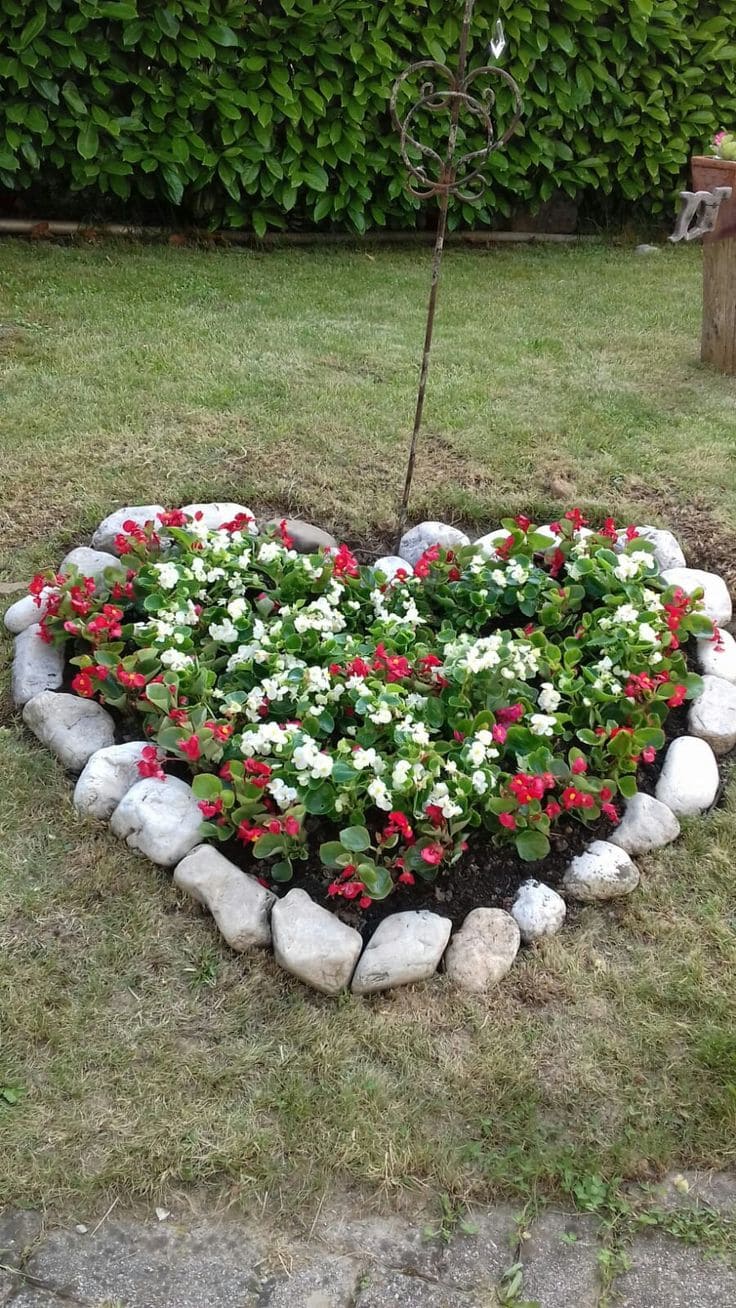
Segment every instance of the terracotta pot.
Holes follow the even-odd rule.
[[[703,239],[710,240],[720,239],[727,237],[736,236],[736,162],[707,156],[696,156],[691,159],[692,186],[694,190],[710,190],[720,186],[729,186],[733,189],[731,199],[721,204],[715,229],[711,234]]]

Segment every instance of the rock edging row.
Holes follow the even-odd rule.
[[[639,792],[628,803],[620,825],[607,841],[596,840],[566,868],[561,893],[531,877],[519,889],[510,913],[497,908],[475,907],[452,937],[451,920],[428,910],[401,911],[384,918],[364,947],[360,933],[295,887],[281,899],[200,838],[201,812],[190,785],[177,777],[140,779],[138,767],[144,740],[115,745],[113,718],[100,704],[61,692],[65,668],[64,650],[37,639],[42,612],[29,595],[9,607],[4,624],[16,636],[11,693],[26,725],[77,778],[73,803],[82,816],[108,821],[114,834],[159,866],[174,868],[174,883],[209,911],[227,944],[237,951],[271,947],[279,966],[315,990],[333,997],[348,987],[357,995],[367,995],[430,978],[442,963],[449,978],[462,989],[480,994],[510,971],[521,944],[532,944],[561,930],[567,912],[566,898],[592,904],[629,895],[641,881],[633,858],[672,843],[680,833],[679,817],[702,813],[715,802],[720,782],[717,758],[736,746],[736,641],[723,631],[720,643],[698,641],[698,662],[704,674],[702,694],[690,705],[688,734],[670,744],[654,797]],[[705,611],[720,627],[732,619],[731,598],[721,577],[687,567],[682,550],[672,533],[646,526],[638,532],[652,542],[665,580],[690,592],[702,586]],[[111,551],[123,520],[147,521],[163,509],[151,504],[120,509],[99,524],[89,548],[81,546],[67,554],[59,569],[74,565],[96,579],[119,560]],[[375,566],[389,577],[414,563],[431,544],[454,548],[471,543],[465,534],[446,524],[425,521],[404,534],[397,555],[378,559]],[[303,553],[338,543],[324,531],[297,520],[287,520],[288,530]],[[200,513],[211,526],[248,509],[239,504],[186,505],[184,512]],[[474,543],[481,548],[491,548],[501,532],[491,532]]]

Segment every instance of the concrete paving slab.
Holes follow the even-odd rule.
[[[515,1210],[510,1206],[500,1204],[491,1209],[470,1211],[467,1216],[467,1222],[475,1227],[475,1234],[457,1233],[440,1252],[438,1273],[441,1282],[463,1289],[489,1288],[498,1284],[503,1274],[514,1261],[513,1244],[516,1234]]]
[[[407,1276],[397,1272],[386,1275],[378,1274],[371,1278],[366,1278],[365,1284],[359,1289],[353,1308],[407,1308],[490,1308],[497,1300],[483,1292],[477,1294],[430,1282],[423,1278]]]
[[[329,1257],[320,1259],[306,1267],[293,1271],[290,1276],[267,1281],[261,1291],[258,1301],[258,1308],[353,1308],[356,1290],[361,1272],[359,1264],[348,1257]]]
[[[61,1295],[75,1297],[94,1305],[120,1302],[126,1308],[228,1308],[249,1308],[256,1303],[263,1281],[257,1269],[266,1251],[242,1224],[231,1222],[198,1222],[188,1227],[126,1219],[106,1222],[97,1233],[80,1233],[75,1230],[52,1231],[30,1260],[26,1270]]]
[[[524,1269],[522,1298],[540,1302],[540,1308],[589,1308],[597,1308],[601,1290],[597,1257],[599,1246],[597,1237],[598,1223],[592,1218],[550,1210],[542,1213],[531,1225],[529,1238],[521,1245],[521,1259]]]
[[[617,1308],[728,1308],[736,1303],[736,1271],[723,1260],[706,1258],[699,1250],[658,1234],[653,1234],[635,1239],[630,1250],[632,1269],[619,1277],[615,1284]]]

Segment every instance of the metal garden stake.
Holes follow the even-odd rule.
[[[399,508],[398,541],[405,530],[419,432],[421,426],[450,196],[471,202],[481,197],[487,184],[481,170],[489,156],[509,141],[521,117],[522,103],[518,86],[509,74],[495,65],[486,65],[467,71],[469,35],[475,0],[465,0],[456,72],[435,60],[423,60],[410,65],[395,82],[391,97],[392,118],[400,137],[402,158],[410,175],[408,190],[419,199],[438,197],[439,214],[433,256],[426,327],[415,414],[403,494]],[[449,113],[449,129],[444,157],[414,136],[414,120],[423,110],[432,113]],[[511,88],[514,99],[513,116],[503,135],[495,140],[491,114],[496,100],[492,83],[483,89],[476,86],[480,78],[499,79]],[[460,155],[455,155],[461,111],[467,113],[485,135],[485,142],[479,149]],[[424,70],[431,79],[423,83],[420,96],[400,118],[396,103],[408,78]],[[489,53],[496,60],[505,48],[505,36],[499,19],[489,46]],[[411,147],[428,162],[415,163],[408,155]]]

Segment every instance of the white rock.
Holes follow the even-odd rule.
[[[161,866],[174,866],[201,840],[200,828],[203,818],[196,799],[190,786],[179,778],[168,776],[165,781],[154,778],[147,778],[137,781],[125,794],[113,813],[110,825],[115,834],[126,841],[131,848],[139,851]]]
[[[98,750],[88,761],[77,782],[73,798],[74,807],[85,816],[107,820],[129,789],[141,779],[137,764],[142,756],[142,750],[147,746],[145,741],[132,741]]]
[[[637,534],[654,546],[653,556],[658,565],[660,571],[676,568],[686,568],[686,559],[684,553],[676,537],[668,530],[660,529],[650,525],[636,526]],[[625,533],[619,533],[619,540],[625,540]]]
[[[353,978],[352,989],[354,993],[364,995],[426,979],[434,974],[449,940],[452,925],[449,919],[426,910],[401,912],[386,917],[377,927],[360,959]]]
[[[466,917],[460,930],[453,935],[445,956],[445,967],[447,974],[454,983],[467,991],[479,993],[496,984],[506,975],[512,966],[520,945],[520,930],[511,914],[499,909],[480,907],[471,911]]]
[[[71,771],[80,772],[94,753],[114,744],[114,723],[109,713],[97,702],[74,695],[57,693],[47,690],[37,695],[26,704],[23,713],[23,720],[29,728],[60,760]]]
[[[719,676],[706,675],[702,677],[703,685],[702,693],[692,702],[688,716],[688,727],[691,734],[707,741],[716,755],[728,753],[736,743],[736,686]]]
[[[396,575],[400,570],[408,576],[412,576],[412,568],[408,565],[407,560],[396,555],[384,556],[377,559],[373,566],[375,570],[380,571],[390,583]]]
[[[120,570],[122,566],[120,560],[116,555],[108,552],[91,549],[83,545],[70,551],[64,558],[59,567],[59,573],[64,574],[72,567],[76,567],[82,576],[93,578],[97,584],[97,590],[99,591],[105,569],[112,566]]]
[[[199,845],[180,862],[174,871],[174,882],[210,911],[221,934],[233,950],[244,951],[256,946],[268,946],[271,942],[270,913],[276,897],[253,876],[242,871],[210,845]]]
[[[249,508],[241,504],[228,502],[212,502],[210,503],[195,503],[184,505],[182,511],[194,519],[199,514],[203,515],[197,520],[203,523],[210,530],[217,530],[223,523],[231,521],[241,514],[248,514],[250,518],[254,516]]]
[[[703,588],[703,611],[719,626],[728,625],[732,616],[732,603],[726,584],[720,576],[703,570],[684,567],[675,567],[663,571],[661,575],[667,585],[679,587],[689,595],[697,588]]]
[[[611,843],[616,845],[631,855],[643,854],[665,846],[677,839],[680,833],[680,825],[675,815],[668,806],[652,796],[642,792],[638,792],[627,801],[624,815],[620,823],[608,838]]]
[[[658,246],[646,243],[641,243],[636,246],[634,252],[636,255],[643,256],[655,254],[660,254],[660,249]]]
[[[362,938],[358,932],[341,921],[333,914],[313,901],[305,891],[295,887],[273,905],[271,921],[274,954],[277,962],[287,971],[313,988],[328,995],[336,995],[348,985],[362,948]]]
[[[534,879],[530,879],[521,885],[517,893],[511,912],[520,930],[522,940],[527,944],[542,937],[552,935],[558,932],[562,926],[566,915],[565,901],[553,889]]]
[[[729,682],[736,683],[736,642],[731,634],[726,631],[719,631],[720,640],[716,643],[708,637],[697,640],[697,656],[699,667],[703,673],[720,677]]]
[[[15,639],[11,684],[11,695],[13,703],[20,707],[42,692],[56,690],[62,685],[64,673],[64,647],[46,643],[40,638],[41,624],[35,623],[21,632]]]
[[[563,886],[569,895],[584,902],[593,902],[613,899],[627,895],[633,891],[639,883],[640,877],[639,870],[624,849],[606,841],[594,840],[585,852],[573,858],[564,875]]]
[[[158,514],[163,513],[165,508],[161,505],[153,504],[140,506],[127,506],[115,511],[103,519],[93,534],[91,545],[94,550],[107,551],[118,554],[115,544],[116,537],[123,532],[123,523],[130,520],[142,527],[152,520],[159,527]]]
[[[433,545],[437,544],[446,549],[457,549],[470,543],[469,538],[466,534],[449,525],[433,521],[425,521],[412,528],[403,535],[400,542],[398,552],[400,556],[414,566],[426,549]]]
[[[33,596],[29,594],[24,596],[9,607],[4,614],[4,623],[7,629],[14,634],[19,634],[32,625],[39,623],[41,618],[45,615],[47,606],[45,600],[50,592],[49,588],[44,588],[40,595],[41,604],[37,605]]]
[[[698,814],[712,805],[716,797],[719,784],[718,764],[710,746],[706,741],[694,736],[683,736],[675,739],[669,747],[656,788],[656,797],[670,808],[678,817]]]

